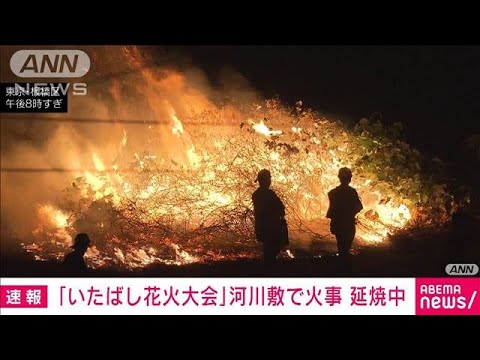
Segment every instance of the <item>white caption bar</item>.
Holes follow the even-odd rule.
[[[1,278],[2,292],[1,307],[1,315],[18,314],[76,314],[81,315],[120,314],[211,315],[313,315],[317,314],[332,315],[415,315],[415,278],[409,278]],[[20,302],[21,291],[28,292],[28,286],[47,286],[48,292],[47,304],[45,308],[35,307],[31,296],[28,302]],[[45,299],[37,299],[39,304]],[[36,292],[37,297],[44,293]]]

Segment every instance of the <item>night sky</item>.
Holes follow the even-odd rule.
[[[447,158],[459,148],[463,140],[473,133],[480,133],[480,46],[474,46],[272,46],[194,46],[181,49],[191,57],[192,63],[202,68],[214,83],[222,66],[230,66],[244,75],[256,89],[269,98],[276,95],[292,104],[297,100],[303,100],[306,106],[331,114],[348,121],[357,121],[363,117],[368,117],[374,112],[382,113],[384,123],[403,122],[408,141],[426,153]]]

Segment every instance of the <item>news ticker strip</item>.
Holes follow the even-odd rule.
[[[480,315],[480,278],[456,278],[1,278],[0,306],[2,315],[17,314],[107,314],[137,314],[194,315],[198,314],[219,315],[420,315]]]

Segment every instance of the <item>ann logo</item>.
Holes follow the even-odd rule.
[[[74,55],[73,60],[66,54],[60,55],[59,54],[55,55],[53,60],[47,53],[43,55],[40,60],[40,66],[38,63],[37,58],[34,54],[30,54],[27,58],[19,72],[23,74],[27,70],[31,70],[35,73],[44,73],[47,66],[48,66],[48,70],[52,73],[63,73],[66,66],[70,72],[75,72],[78,63],[78,59],[79,55],[77,54]]]
[[[445,269],[445,270],[448,275],[455,276],[472,276],[477,274],[479,270],[479,269],[478,265],[474,264],[448,264]]]
[[[10,60],[10,66],[13,73],[19,77],[28,78],[46,78],[50,77],[61,78],[71,78],[82,77],[89,71],[90,65],[90,60],[87,54],[80,50],[21,50],[14,53]]]

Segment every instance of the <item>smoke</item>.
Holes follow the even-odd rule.
[[[13,239],[19,238],[27,240],[38,223],[37,213],[39,204],[57,204],[64,199],[63,190],[86,170],[95,169],[95,162],[91,154],[96,154],[108,168],[115,164],[127,165],[133,154],[148,150],[161,153],[166,158],[179,163],[186,162],[185,146],[189,147],[188,136],[181,140],[172,132],[172,120],[173,114],[185,124],[192,118],[199,118],[199,111],[204,112],[206,121],[222,121],[208,118],[207,114],[222,111],[229,114],[229,119],[235,119],[236,110],[231,104],[251,103],[260,98],[243,76],[229,67],[222,68],[219,74],[220,86],[215,90],[204,72],[192,65],[188,56],[177,51],[160,47],[87,46],[79,48],[88,54],[91,60],[91,67],[88,75],[76,81],[88,83],[88,96],[74,96],[69,92],[69,114],[2,114],[0,139],[1,143],[1,169],[26,169],[21,172],[1,172],[1,238],[2,251],[10,248]],[[4,82],[18,82],[9,69],[9,59],[14,52],[21,49],[38,47],[13,47],[1,46],[1,75]],[[30,169],[55,169],[63,171],[34,171]],[[118,146],[126,136],[127,140],[123,148]],[[72,46],[47,47],[66,49]],[[137,125],[124,121],[139,121]],[[54,83],[62,79],[51,79]]]

